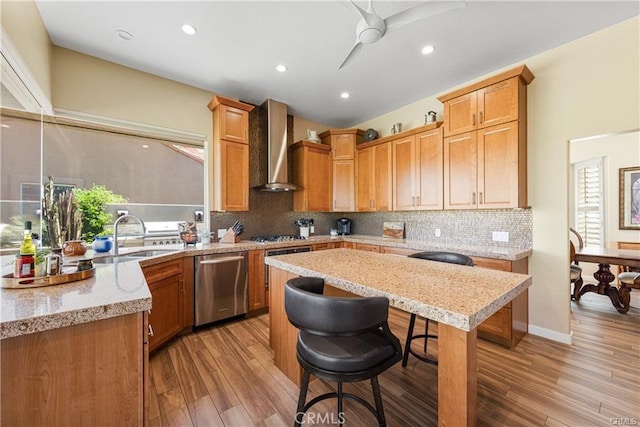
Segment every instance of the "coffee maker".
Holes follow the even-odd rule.
[[[351,232],[351,220],[347,218],[341,218],[337,220],[337,230],[339,235],[349,235]]]

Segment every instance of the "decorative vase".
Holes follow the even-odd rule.
[[[112,248],[113,243],[111,237],[107,236],[96,236],[93,241],[92,246],[93,250],[100,253],[105,252],[109,252]]]

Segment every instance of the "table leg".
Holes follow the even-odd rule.
[[[438,327],[438,426],[475,426],[477,422],[477,355],[476,351],[477,337],[476,329],[468,332],[440,323]]]
[[[630,304],[630,295],[631,289],[626,284],[622,283],[619,289],[615,286],[611,286],[610,283],[615,279],[615,275],[611,273],[609,264],[600,263],[598,271],[594,274],[594,278],[598,281],[598,285],[589,284],[582,287],[579,291],[576,287],[575,300],[578,301],[582,295],[588,292],[596,292],[601,295],[607,295],[618,312],[623,313],[623,314],[628,312]]]

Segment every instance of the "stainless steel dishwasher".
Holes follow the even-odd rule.
[[[231,252],[220,254],[204,255],[195,257],[195,327],[212,322],[247,313],[248,301],[247,262],[247,252]]]

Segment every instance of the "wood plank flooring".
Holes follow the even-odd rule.
[[[567,346],[528,334],[513,351],[478,339],[478,425],[487,426],[604,426],[640,423],[640,292],[632,292],[632,306],[627,315],[618,314],[606,297],[593,294],[585,294],[579,303],[572,302],[573,346]],[[273,364],[268,341],[268,314],[199,330],[179,338],[152,355],[150,362],[150,391],[149,417],[151,426],[217,426],[234,427],[257,426],[292,426],[298,390]],[[397,364],[379,377],[388,426],[437,426],[437,368],[411,358],[406,369]],[[374,416],[357,404],[347,401],[344,408],[346,426],[376,426]],[[336,425],[335,402],[330,400],[315,406],[316,425]],[[408,320],[408,314],[393,310],[390,316],[391,329],[404,342]],[[345,385],[345,391],[355,392],[372,402],[370,382]],[[310,387],[310,397],[327,392],[334,384],[314,381]],[[437,353],[437,346],[429,343],[429,353]]]

